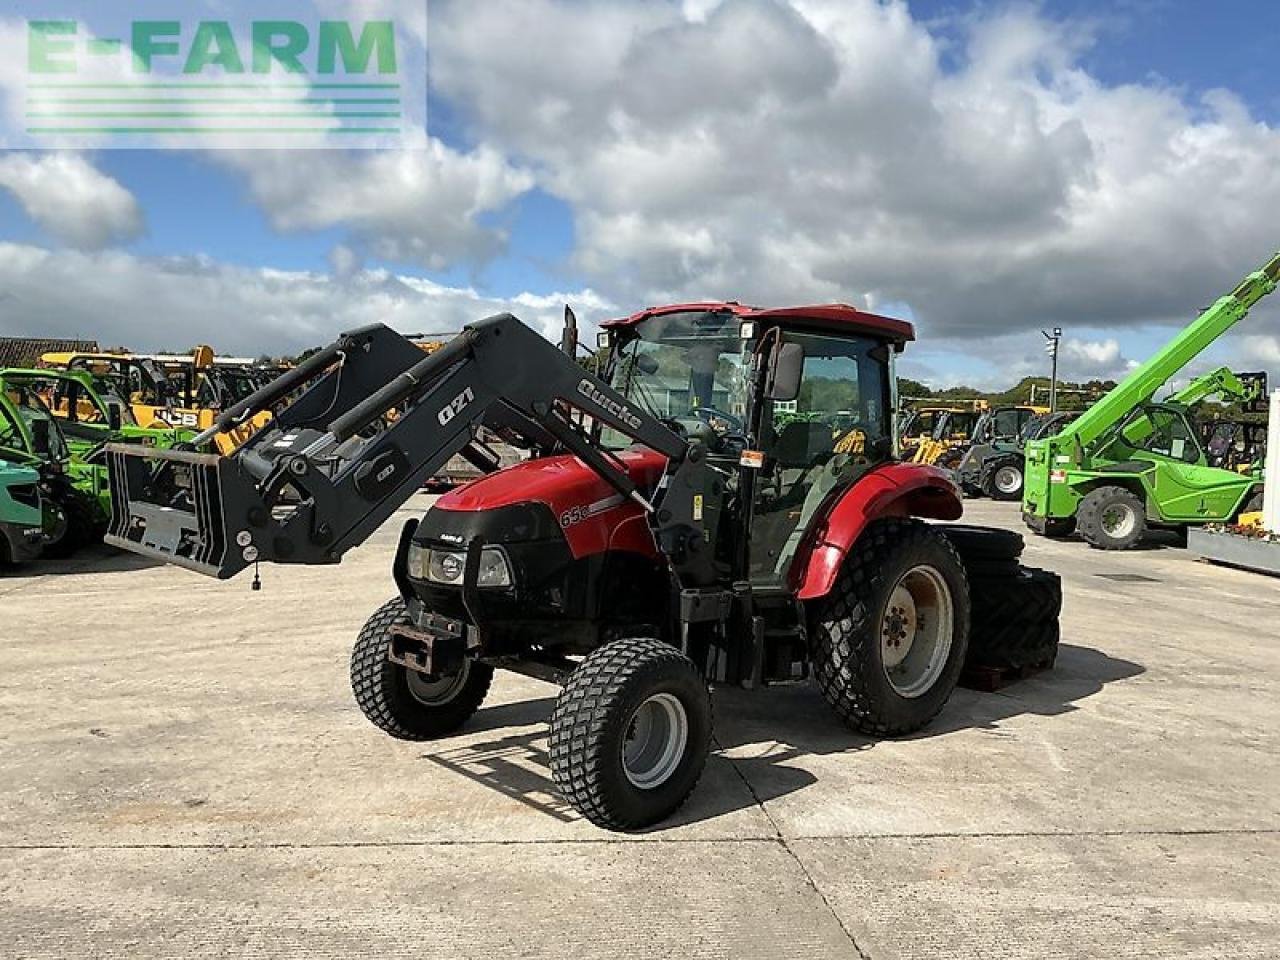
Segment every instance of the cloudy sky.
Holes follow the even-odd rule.
[[[768,305],[842,301],[913,320],[919,333],[903,372],[931,383],[1001,387],[1046,367],[1039,329],[1066,327],[1065,372],[1071,377],[1118,376],[1280,246],[1280,88],[1274,68],[1279,33],[1269,0],[1050,0],[1037,4],[928,0],[703,0],[591,3],[550,0],[430,0],[428,120],[406,151],[188,151],[0,152],[0,335],[79,335],[140,349],[181,348],[206,340],[225,353],[295,352],[353,325],[382,319],[407,332],[440,332],[504,308],[551,332],[566,301],[592,322],[648,304],[689,299],[734,299]],[[1280,296],[1204,360],[1280,374]],[[354,12],[371,14],[407,0],[351,0]]]

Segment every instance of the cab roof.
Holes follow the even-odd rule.
[[[729,312],[743,320],[775,321],[812,324],[843,332],[861,332],[899,342],[914,341],[914,328],[909,322],[860,310],[847,304],[827,304],[780,308],[761,308],[727,300],[727,302],[701,302],[651,307],[627,317],[606,321],[601,326],[607,329],[633,326],[649,318],[683,312]]]

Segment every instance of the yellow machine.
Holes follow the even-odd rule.
[[[210,347],[200,346],[190,356],[164,355],[50,353],[42,356],[40,365],[57,369],[85,371],[117,394],[128,399],[135,421],[143,428],[179,428],[198,432],[210,428],[219,413],[238,399],[226,386],[231,371],[242,370],[249,361],[218,361]],[[214,438],[218,453],[231,454],[270,419],[270,414],[264,412]],[[70,411],[54,408],[55,415],[66,417]]]
[[[949,449],[967,443],[978,420],[990,405],[984,400],[972,400],[960,405],[918,407],[909,413],[900,428],[900,442],[903,457],[915,463],[933,464]]]

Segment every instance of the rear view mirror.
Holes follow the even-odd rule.
[[[766,391],[767,399],[780,402],[790,402],[798,397],[804,362],[804,350],[800,344],[792,342],[782,342],[774,351]]]
[[[30,424],[32,436],[33,453],[39,456],[48,456],[51,451],[50,422],[43,419],[33,419]]]

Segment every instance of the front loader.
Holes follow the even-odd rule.
[[[509,314],[477,322],[430,356],[383,325],[354,330],[222,415],[210,432],[269,410],[274,417],[230,457],[114,446],[109,455],[116,506],[108,543],[222,579],[262,563],[330,565],[367,538],[454,454],[468,457],[488,475],[442,497],[422,518],[406,522],[391,570],[396,594],[372,615],[356,641],[350,668],[354,697],[369,721],[396,738],[421,741],[454,732],[482,704],[496,668],[537,677],[563,686],[550,722],[549,765],[561,794],[587,818],[605,827],[632,830],[673,812],[691,792],[705,762],[712,732],[708,684],[755,686],[815,677],[828,703],[856,730],[885,737],[917,731],[942,709],[965,662],[971,630],[1057,646],[1058,580],[1017,565],[1022,540],[1015,534],[926,524],[919,519],[956,520],[963,511],[959,493],[941,470],[899,462],[893,432],[893,358],[913,336],[909,324],[838,305],[772,310],[716,302],[653,309],[604,325],[595,375]],[[474,440],[481,429],[529,451],[529,460],[500,469]]]
[[[1081,416],[1055,435],[1027,443],[1023,515],[1028,527],[1043,536],[1058,537],[1077,531],[1095,549],[1120,550],[1135,547],[1149,527],[1183,530],[1190,526],[1232,521],[1261,499],[1262,477],[1209,466],[1197,429],[1188,418],[1188,406],[1218,391],[1248,399],[1257,389],[1257,377],[1242,381],[1225,368],[1196,381],[1164,402],[1153,401],[1158,390],[1246,316],[1252,307],[1280,284],[1280,256],[1278,252],[1263,268],[1248,275],[1232,292],[1221,298]]]

